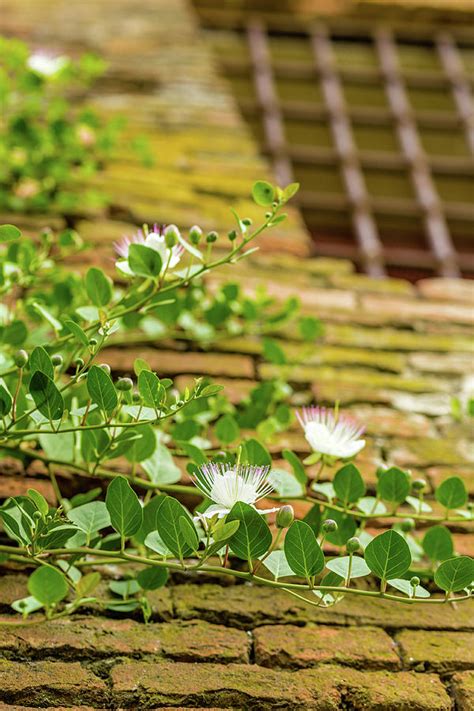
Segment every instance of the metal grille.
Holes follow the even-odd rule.
[[[372,276],[401,275],[414,279],[427,275],[474,276],[474,114],[469,64],[474,70],[474,35],[468,25],[431,24],[382,27],[374,20],[334,19],[308,23],[288,15],[227,11],[225,1],[194,0],[243,113],[272,162],[277,180],[283,184],[297,179],[301,184],[300,205],[318,254],[347,257]]]

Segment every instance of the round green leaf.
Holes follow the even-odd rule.
[[[4,417],[10,412],[13,403],[13,399],[11,395],[6,386],[0,380],[0,416]]]
[[[290,567],[296,575],[307,579],[317,574],[323,570],[324,566],[324,556],[311,527],[306,523],[302,521],[294,521],[288,530],[284,543],[284,549],[287,561]]]
[[[117,393],[110,377],[103,369],[98,366],[93,365],[90,369],[87,375],[87,387],[91,400],[98,405],[101,410],[106,413],[110,413],[114,410],[118,403]]]
[[[275,191],[272,185],[265,181],[258,181],[254,183],[252,190],[252,196],[255,202],[259,205],[263,207],[269,206],[273,203],[275,196]]]
[[[111,279],[100,269],[96,267],[90,267],[86,274],[85,279],[86,292],[93,304],[98,307],[104,307],[111,301],[113,293],[113,284]]]
[[[33,349],[29,359],[29,367],[32,374],[36,371],[39,371],[47,375],[49,378],[54,379],[54,367],[50,357],[45,348],[41,346],[38,346]]]
[[[106,506],[109,513],[112,526],[124,539],[132,536],[141,528],[143,517],[143,511],[139,500],[126,478],[122,476],[117,476],[108,486],[106,497]]]
[[[422,545],[425,552],[433,561],[443,561],[453,556],[454,550],[452,535],[448,529],[442,525],[437,525],[428,529],[423,539]]]
[[[242,502],[237,502],[227,516],[226,522],[235,521],[239,521],[240,524],[237,530],[230,539],[230,546],[234,554],[238,557],[249,562],[249,566],[252,560],[259,558],[266,553],[270,546],[272,541],[272,536],[269,528],[263,516],[257,512],[254,508],[247,504]]]
[[[29,578],[27,585],[29,593],[40,602],[47,607],[64,599],[68,593],[68,586],[64,575],[56,569],[46,565],[43,565],[35,570]]]
[[[221,443],[225,444],[229,444],[237,439],[240,434],[240,429],[234,417],[229,414],[224,415],[217,421],[215,431],[217,436]]]
[[[402,576],[409,568],[412,560],[410,550],[408,545],[402,536],[394,530],[389,530],[375,537],[367,546],[365,550],[365,560],[371,571],[380,578],[385,581],[389,579],[398,578]]]
[[[434,579],[437,586],[441,589],[447,592],[455,592],[460,591],[469,586],[474,582],[474,559],[467,556],[460,556],[458,557],[449,559],[443,562],[438,568],[435,573]]]
[[[381,473],[377,483],[377,491],[378,495],[381,499],[399,504],[405,500],[410,491],[410,481],[407,473],[397,467],[391,467]]]
[[[147,568],[139,572],[136,579],[143,590],[154,590],[164,586],[168,579],[168,569],[156,566]]]
[[[138,378],[138,386],[139,392],[143,400],[144,405],[154,408],[159,409],[165,396],[165,391],[161,384],[159,379],[156,374],[146,369],[142,369],[139,373]]]
[[[271,466],[272,460],[267,448],[262,445],[258,440],[251,438],[245,442],[242,448],[242,462],[258,466]]]
[[[67,518],[75,524],[78,528],[89,536],[98,531],[111,525],[111,519],[106,504],[101,501],[94,501],[74,508],[67,512]]]
[[[13,241],[21,237],[21,232],[16,226],[9,224],[2,224],[0,227],[0,242],[6,242]]]
[[[51,378],[41,371],[36,371],[31,378],[29,388],[31,395],[39,412],[49,420],[57,420],[62,417],[64,410],[64,404],[62,396]]]
[[[133,273],[138,276],[156,278],[160,275],[162,267],[162,260],[160,254],[156,250],[141,244],[131,244],[129,248],[128,261],[129,266]]]
[[[349,571],[350,556],[343,556],[345,557],[335,558],[326,563],[327,568],[340,576],[345,580],[347,579]],[[371,571],[362,557],[353,555],[352,560],[351,573],[350,578],[356,578],[365,576],[370,574]]]
[[[187,540],[189,535],[184,535],[182,527],[180,525],[180,518],[185,517],[190,518],[188,513],[182,504],[172,497],[166,496],[162,503],[158,508],[156,522],[158,533],[166,546],[174,555],[180,559],[186,558],[194,552],[195,548],[189,545]]]
[[[338,498],[346,507],[349,503],[353,503],[357,501],[365,494],[366,488],[360,472],[354,464],[349,463],[336,472],[333,482],[334,489]]]
[[[440,504],[448,509],[463,507],[467,500],[467,491],[463,481],[460,477],[453,476],[443,481],[435,491],[435,498]]]

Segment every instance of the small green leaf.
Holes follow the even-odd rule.
[[[460,556],[458,557],[449,559],[441,563],[435,573],[434,579],[437,586],[446,592],[455,592],[460,591],[472,585],[474,578],[474,559],[467,556]]]
[[[21,237],[21,232],[16,226],[9,224],[2,224],[0,227],[0,242],[8,242],[16,240]]]
[[[169,449],[161,441],[158,432],[155,430],[156,445],[153,454],[148,458],[140,462],[141,466],[153,483],[159,486],[161,484],[172,484],[180,481],[181,477],[181,471],[174,461]]]
[[[78,528],[89,536],[98,531],[111,525],[111,521],[108,509],[105,503],[101,501],[94,501],[74,508],[67,512],[67,518],[75,524]]]
[[[349,570],[350,556],[343,556],[345,557],[335,558],[326,563],[327,568],[340,576],[345,580],[347,580]],[[354,555],[352,558],[352,562],[350,579],[362,577],[370,574],[370,569],[362,557]]]
[[[313,531],[308,524],[302,521],[294,521],[288,530],[284,543],[284,550],[288,563],[295,574],[306,579],[308,579],[321,572],[324,567],[324,556]]]
[[[247,504],[242,502],[237,502],[227,516],[227,522],[236,521],[240,522],[239,527],[230,540],[230,546],[234,554],[241,559],[248,561],[250,568],[252,565],[252,560],[259,558],[266,553],[272,542],[272,536],[269,527],[262,515],[258,513],[254,508]]]
[[[435,497],[438,502],[447,509],[453,509],[463,507],[467,500],[467,491],[463,480],[458,477],[454,476],[443,481],[438,487],[435,492]]]
[[[54,379],[54,367],[50,357],[46,350],[41,346],[36,346],[33,350],[30,356],[29,361],[30,372],[33,373],[39,371],[47,375],[49,378]]]
[[[258,440],[251,438],[244,443],[242,447],[242,462],[258,466],[271,466],[272,460],[268,451]]]
[[[141,505],[138,498],[125,477],[121,476],[117,476],[108,486],[106,497],[106,506],[109,513],[112,526],[124,539],[132,536],[140,529],[143,518],[143,513]]]
[[[366,489],[365,484],[357,467],[353,464],[349,463],[336,472],[333,482],[334,489],[338,498],[346,508],[349,503],[356,503],[365,493]]]
[[[181,560],[189,556],[194,552],[193,547],[189,545],[179,523],[181,517],[190,517],[187,511],[174,497],[166,496],[158,510],[156,523],[158,533],[166,546],[173,554]]]
[[[443,561],[453,556],[454,552],[453,540],[450,532],[445,526],[437,525],[428,529],[423,539],[422,545],[425,552],[432,561]]]
[[[286,186],[283,190],[283,198],[285,202],[289,200],[298,192],[300,187],[300,183],[296,182],[293,182]]]
[[[163,399],[165,396],[165,391],[161,384],[159,379],[156,374],[146,369],[141,369],[138,376],[138,389],[145,405],[159,410],[162,405]]]
[[[42,514],[43,518],[45,518],[49,512],[49,505],[46,499],[41,493],[34,489],[28,489],[27,491],[28,497],[32,500],[35,505],[36,509]]]
[[[303,465],[298,457],[291,451],[286,449],[281,452],[283,457],[292,467],[294,476],[301,486],[305,489],[307,482],[307,477],[306,472]]]
[[[64,599],[68,593],[68,586],[64,575],[58,570],[48,565],[43,565],[35,570],[28,579],[27,587],[30,594],[47,607],[57,603]]]
[[[428,598],[430,597],[430,593],[425,588],[418,584],[414,590],[409,580],[399,578],[397,579],[391,579],[387,581],[389,585],[400,591],[409,597]]]
[[[131,244],[129,248],[128,261],[129,266],[133,273],[138,276],[156,278],[160,275],[162,268],[162,260],[160,254],[156,250],[141,244]]]
[[[169,574],[167,568],[155,566],[156,567],[150,567],[140,571],[137,576],[137,581],[142,589],[147,590],[155,590],[164,586],[168,579]]]
[[[409,568],[412,560],[409,547],[405,540],[400,534],[393,530],[388,530],[374,538],[367,546],[365,550],[365,559],[367,564],[372,572],[384,581],[402,576]]]
[[[85,284],[87,295],[95,306],[100,307],[104,307],[111,301],[113,293],[113,282],[102,270],[96,267],[92,267],[88,269],[85,278]]]
[[[50,421],[58,420],[62,417],[64,410],[64,404],[62,396],[51,378],[41,371],[36,371],[33,375],[30,381],[29,390],[32,397],[39,412]]]
[[[101,580],[101,576],[99,572],[93,572],[82,576],[78,581],[76,585],[76,594],[77,598],[85,598],[90,596],[97,587]]]
[[[237,439],[240,435],[240,429],[234,417],[229,414],[224,415],[217,421],[215,429],[216,435],[222,444],[229,444]]]
[[[0,416],[4,417],[8,415],[12,407],[13,399],[6,385],[3,380],[0,380]]]
[[[37,302],[33,302],[31,305],[32,309],[46,321],[57,333],[61,331],[63,327],[61,322],[57,319],[41,304]]]
[[[275,339],[269,338],[263,338],[263,355],[264,359],[271,363],[279,365],[283,365],[287,363],[287,359],[285,354],[283,350],[279,344]]]
[[[215,395],[224,390],[224,386],[215,384],[211,384],[204,387],[199,393],[199,397],[207,397]]]
[[[76,340],[86,347],[88,347],[89,343],[89,339],[87,335],[83,329],[75,322],[71,320],[65,320],[64,325],[70,333],[71,333],[75,336]]]
[[[252,190],[252,196],[255,202],[260,206],[264,207],[271,206],[275,198],[275,190],[273,186],[269,183],[265,181],[258,181],[254,183]]]
[[[104,413],[109,414],[117,407],[118,401],[116,390],[110,377],[103,369],[98,366],[93,365],[88,372],[87,377],[87,388],[91,399]]]
[[[410,492],[410,482],[408,474],[397,467],[391,467],[381,473],[377,483],[377,491],[378,495],[381,499],[399,504],[402,503]]]
[[[323,332],[323,328],[321,322],[317,319],[310,316],[306,316],[299,319],[298,325],[299,331],[302,337],[306,341],[314,341],[321,336]]]
[[[293,571],[290,567],[286,558],[285,552],[282,550],[275,550],[263,561],[263,564],[272,574],[275,580],[277,580],[283,577],[290,577],[294,575]]]
[[[193,552],[197,551],[199,544],[199,539],[195,527],[193,523],[188,515],[184,515],[179,517],[179,527],[186,543],[191,548]]]

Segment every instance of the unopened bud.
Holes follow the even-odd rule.
[[[133,402],[137,403],[141,401],[141,397],[139,393],[137,392],[135,392],[132,394],[132,398]]]
[[[111,371],[111,369],[109,365],[105,363],[103,363],[98,366],[108,374],[110,375]]]
[[[346,548],[348,553],[354,553],[359,550],[361,546],[359,538],[355,537],[351,537],[347,542],[346,544]]]
[[[237,238],[237,234],[236,230],[232,230],[228,232],[228,237],[231,242],[236,240],[235,239]]]
[[[28,361],[28,355],[26,351],[22,349],[22,350],[17,351],[14,357],[14,361],[16,366],[19,368],[24,368]]]
[[[326,519],[322,524],[322,531],[325,533],[329,533],[336,532],[338,529],[338,525],[335,520],[331,519]]]
[[[217,232],[213,231],[212,231],[208,233],[206,237],[206,242],[209,244],[216,242],[218,238],[218,236]]]
[[[166,243],[168,247],[172,247],[179,241],[180,233],[178,228],[175,224],[170,224],[165,228],[164,233]]]
[[[243,218],[242,221],[243,224],[247,227],[251,226],[253,222],[251,218]]]
[[[287,528],[293,523],[294,519],[294,508],[290,505],[283,505],[278,511],[276,517],[276,523],[277,527],[282,529]]]
[[[96,338],[90,338],[89,340],[89,344],[90,346],[94,346],[97,345],[98,342]]]
[[[117,381],[116,386],[117,390],[122,391],[130,391],[133,387],[133,381],[129,378],[125,377],[127,378],[121,378]]]
[[[193,245],[197,245],[199,242],[202,236],[202,231],[200,227],[196,225],[195,225],[190,228],[189,238],[190,240]]]
[[[412,483],[412,487],[414,491],[422,491],[426,488],[427,484],[425,480],[420,478],[421,479],[415,479]]]
[[[82,358],[79,357],[75,359],[74,364],[76,367],[77,368],[81,368],[84,366],[85,362]]]
[[[57,367],[62,365],[63,363],[63,358],[61,354],[53,354],[51,357],[51,359],[53,366]]]
[[[401,521],[400,526],[401,530],[406,533],[412,531],[415,527],[415,523],[414,519],[410,518],[406,518]]]
[[[414,588],[416,588],[420,583],[420,578],[416,576],[413,576],[410,580],[410,585]]]

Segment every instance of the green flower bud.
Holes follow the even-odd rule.
[[[237,234],[236,230],[232,230],[228,232],[228,237],[231,242],[235,241],[236,237],[237,239]]]
[[[14,360],[15,364],[18,368],[22,368],[25,367],[28,361],[28,355],[26,351],[22,349],[18,351],[17,351],[14,357]]]
[[[323,533],[329,533],[336,532],[338,529],[338,525],[335,520],[331,519],[326,519],[322,524],[322,529]]]
[[[79,357],[75,359],[74,363],[75,367],[79,369],[83,367],[85,363],[85,361],[81,358]]]
[[[98,342],[96,338],[90,338],[89,341],[89,345],[92,346],[96,346]]]
[[[243,218],[242,221],[243,224],[247,227],[251,226],[253,223],[252,219],[250,218]]]
[[[38,520],[42,518],[42,513],[41,515],[40,511],[34,511],[33,514],[33,518],[36,520]]]
[[[426,488],[427,484],[425,480],[420,478],[419,479],[415,479],[412,483],[412,487],[414,491],[418,491],[420,492],[424,490]]]
[[[412,531],[415,527],[415,523],[414,519],[410,518],[406,518],[401,521],[400,526],[401,530],[406,533]]]
[[[175,233],[172,231],[165,233],[165,242],[168,249],[172,249],[177,243],[177,239]]]
[[[62,365],[63,363],[63,358],[61,354],[53,354],[51,357],[51,359],[53,366],[57,367]]]
[[[283,505],[278,511],[276,517],[276,523],[277,527],[282,529],[287,528],[293,523],[294,519],[294,508],[290,505]]]
[[[122,391],[130,391],[133,387],[133,380],[127,377],[125,378],[121,378],[117,381],[116,386],[117,390]]]
[[[202,231],[200,227],[196,225],[195,225],[190,229],[189,238],[190,240],[193,245],[198,245],[202,236]]]
[[[206,237],[206,242],[209,244],[217,242],[218,236],[217,232],[213,231],[212,231],[208,233]]]
[[[105,363],[103,363],[98,366],[108,374],[110,375],[111,371],[111,369],[109,365]]]
[[[348,553],[354,553],[359,550],[361,546],[359,538],[355,537],[353,537],[348,540],[346,544],[346,548]]]
[[[132,400],[134,403],[138,403],[141,401],[141,397],[139,393],[135,391],[132,395]]]
[[[416,576],[413,576],[410,580],[410,585],[414,588],[416,588],[420,583],[420,578]]]

